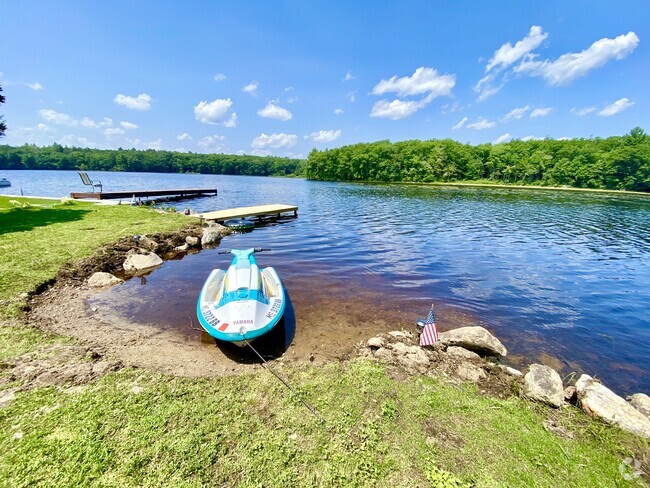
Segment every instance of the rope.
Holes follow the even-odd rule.
[[[282,376],[274,370],[255,348],[251,345],[249,341],[244,337],[244,341],[251,349],[258,356],[262,362],[262,366],[269,371],[289,389],[309,410],[323,425],[331,434],[332,432],[325,420],[310,404],[306,402]]]

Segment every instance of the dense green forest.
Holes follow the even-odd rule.
[[[650,188],[650,138],[640,127],[623,136],[600,138],[561,140],[514,140],[509,143],[472,145],[460,143],[449,139],[423,141],[415,140],[392,143],[385,141],[358,144],[322,151],[314,150],[310,153],[304,168],[304,174],[308,179],[339,181],[428,182],[482,181],[495,183],[627,190],[649,192]]]
[[[124,149],[109,150],[69,147],[54,144],[46,147],[38,147],[34,145],[25,145],[18,147],[0,145],[0,169],[69,170],[145,172],[221,174],[267,176],[290,176],[302,174],[302,160],[268,156],[264,157],[240,155],[184,153],[167,151]]]

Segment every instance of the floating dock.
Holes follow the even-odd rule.
[[[144,198],[164,196],[170,196],[176,198],[186,198],[206,195],[208,194],[217,195],[217,188],[202,188],[200,189],[175,189],[153,190],[131,190],[100,192],[74,192],[69,194],[72,199],[95,199],[99,200],[112,199],[124,199],[131,198],[135,199]]]
[[[195,217],[199,217],[203,220],[208,220],[222,222],[229,219],[250,217],[253,216],[280,216],[285,213],[293,213],[294,217],[297,217],[298,206],[279,204],[270,204],[267,205],[244,207],[194,214]]]

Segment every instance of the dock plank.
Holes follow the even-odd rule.
[[[196,196],[206,194],[217,194],[217,188],[195,188],[193,189],[169,189],[147,190],[130,190],[99,192],[76,192],[70,193],[70,197],[74,199],[96,199],[100,200],[109,199],[114,199],[137,198],[159,196]]]
[[[205,220],[224,221],[229,219],[256,216],[271,215],[292,212],[297,216],[298,207],[296,206],[281,204],[270,204],[267,205],[243,207],[207,212],[195,215],[195,216]]]

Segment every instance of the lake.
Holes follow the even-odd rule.
[[[361,334],[328,334],[332,324],[347,320],[347,328],[366,321],[376,325],[377,332],[403,327],[413,330],[414,320],[425,315],[431,303],[436,304],[438,329],[444,330],[461,325],[483,325],[499,337],[509,350],[508,362],[519,367],[538,360],[559,368],[564,375],[576,370],[597,376],[618,393],[650,392],[650,350],[650,196],[538,190],[441,187],[419,185],[327,183],[292,179],[231,176],[90,172],[91,178],[102,180],[104,190],[217,187],[219,196],[169,203],[180,210],[187,207],[202,211],[271,203],[298,204],[300,216],[257,228],[251,233],[226,237],[220,248],[269,247],[274,251],[257,257],[261,266],[274,265],[290,294],[296,314],[296,343],[303,322],[322,329],[319,340],[324,343],[363,338]],[[212,267],[226,267],[230,259],[214,249],[169,262],[143,280],[133,280],[111,291],[118,312],[163,327],[185,327],[195,315],[195,301],[200,287]],[[59,197],[84,188],[76,171],[0,171],[14,185],[0,193]]]

